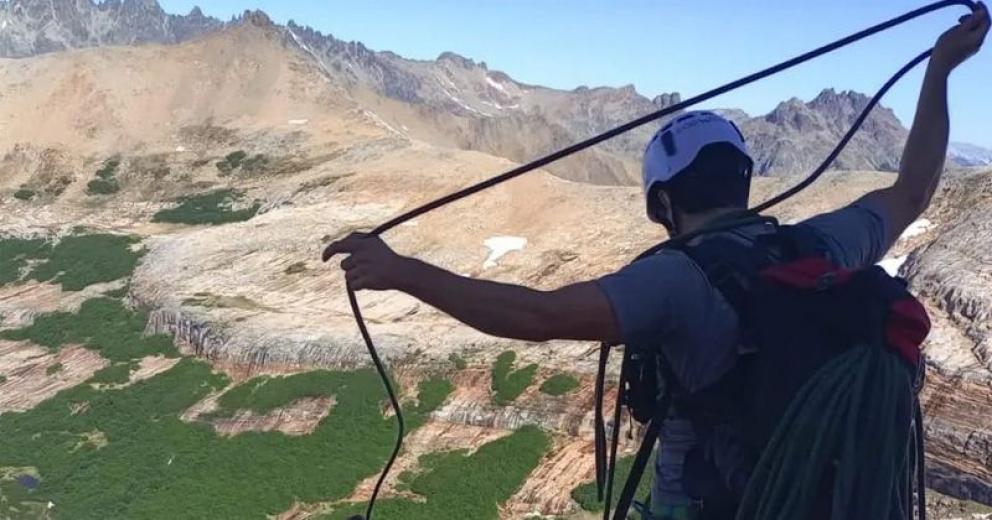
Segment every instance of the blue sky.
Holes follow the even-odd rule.
[[[503,70],[519,81],[567,89],[584,86],[632,84],[648,98],[663,92],[678,91],[687,97],[925,4],[924,0],[825,0],[816,2],[789,0],[714,0],[707,2],[684,0],[372,0],[208,0],[161,0],[166,12],[185,13],[198,3],[206,14],[226,19],[246,9],[262,9],[280,24],[290,19],[345,40],[357,40],[376,50],[390,50],[409,58],[432,59],[446,49],[487,63],[491,69]],[[791,71],[711,101],[710,107],[737,107],[755,115],[770,111],[777,103],[794,96],[808,100],[827,87],[872,93],[901,65],[926,48],[963,13],[963,8],[949,8]],[[987,98],[992,80],[992,50],[987,49],[956,72],[951,82],[952,138],[992,148],[992,105]],[[905,78],[884,100],[908,127],[911,120],[922,71]]]

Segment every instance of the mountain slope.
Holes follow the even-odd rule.
[[[129,45],[147,43],[177,43],[218,30],[225,25],[219,20],[204,16],[198,7],[185,16],[166,14],[156,0],[111,0],[97,3],[92,0],[7,0],[0,2],[0,57],[25,57],[62,50],[108,45]]]
[[[568,91],[525,84],[475,61],[446,51],[435,60],[409,60],[389,51],[374,51],[357,42],[345,42],[290,21],[284,29],[290,38],[326,71],[327,77],[351,93],[400,134],[447,147],[482,151],[522,163],[680,101],[678,92],[648,99],[631,87],[581,87]],[[0,4],[0,57],[22,57],[61,50],[104,45],[130,45],[142,43],[175,43],[206,35],[261,13],[248,13],[228,24],[205,16],[197,9],[184,16],[166,14],[155,0],[115,0],[97,4],[92,0],[54,0],[50,2],[11,0]],[[765,116],[745,117],[741,111],[728,110],[749,137],[760,175],[786,176],[807,173],[820,162],[837,142],[868,99],[860,94],[827,89],[809,103],[790,99]],[[559,177],[597,184],[638,184],[641,151],[658,123],[651,123],[548,168]],[[890,110],[879,107],[834,166],[838,169],[867,169],[893,171],[897,166],[907,131]],[[949,157],[952,165],[974,167],[992,163],[992,152],[965,145],[953,147]]]

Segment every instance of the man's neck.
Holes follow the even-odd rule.
[[[682,214],[679,219],[679,234],[683,234],[692,233],[706,226],[719,218],[735,213],[744,211],[744,208],[737,208],[729,207],[727,208],[718,208],[704,212],[693,214]]]

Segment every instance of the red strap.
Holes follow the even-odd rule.
[[[820,284],[832,277],[831,283],[844,283],[851,277],[852,271],[839,268],[824,258],[815,256],[800,259],[792,262],[775,265],[763,271],[761,275],[766,279],[794,287],[806,289],[818,288]]]
[[[928,314],[920,302],[912,298],[906,298],[893,303],[886,329],[888,344],[907,361],[914,365],[919,365],[921,357],[920,347],[930,331],[931,323]]]

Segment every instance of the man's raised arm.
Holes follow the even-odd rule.
[[[347,283],[354,290],[400,290],[450,315],[471,327],[491,335],[529,341],[564,339],[619,342],[620,332],[607,297],[595,282],[580,283],[547,292],[520,286],[463,277],[424,262],[396,254],[377,237],[356,234],[328,246],[325,258],[341,253],[350,255],[340,263],[346,274]]]
[[[937,187],[946,157],[949,132],[949,121],[947,97],[949,75],[957,67],[980,49],[990,25],[989,13],[984,3],[980,3],[978,9],[971,15],[962,18],[960,23],[943,34],[938,40],[924,79],[913,124],[902,157],[898,179],[893,186],[870,193],[864,199],[887,213],[885,217],[890,226],[889,237],[893,240],[897,237],[926,210]]]

